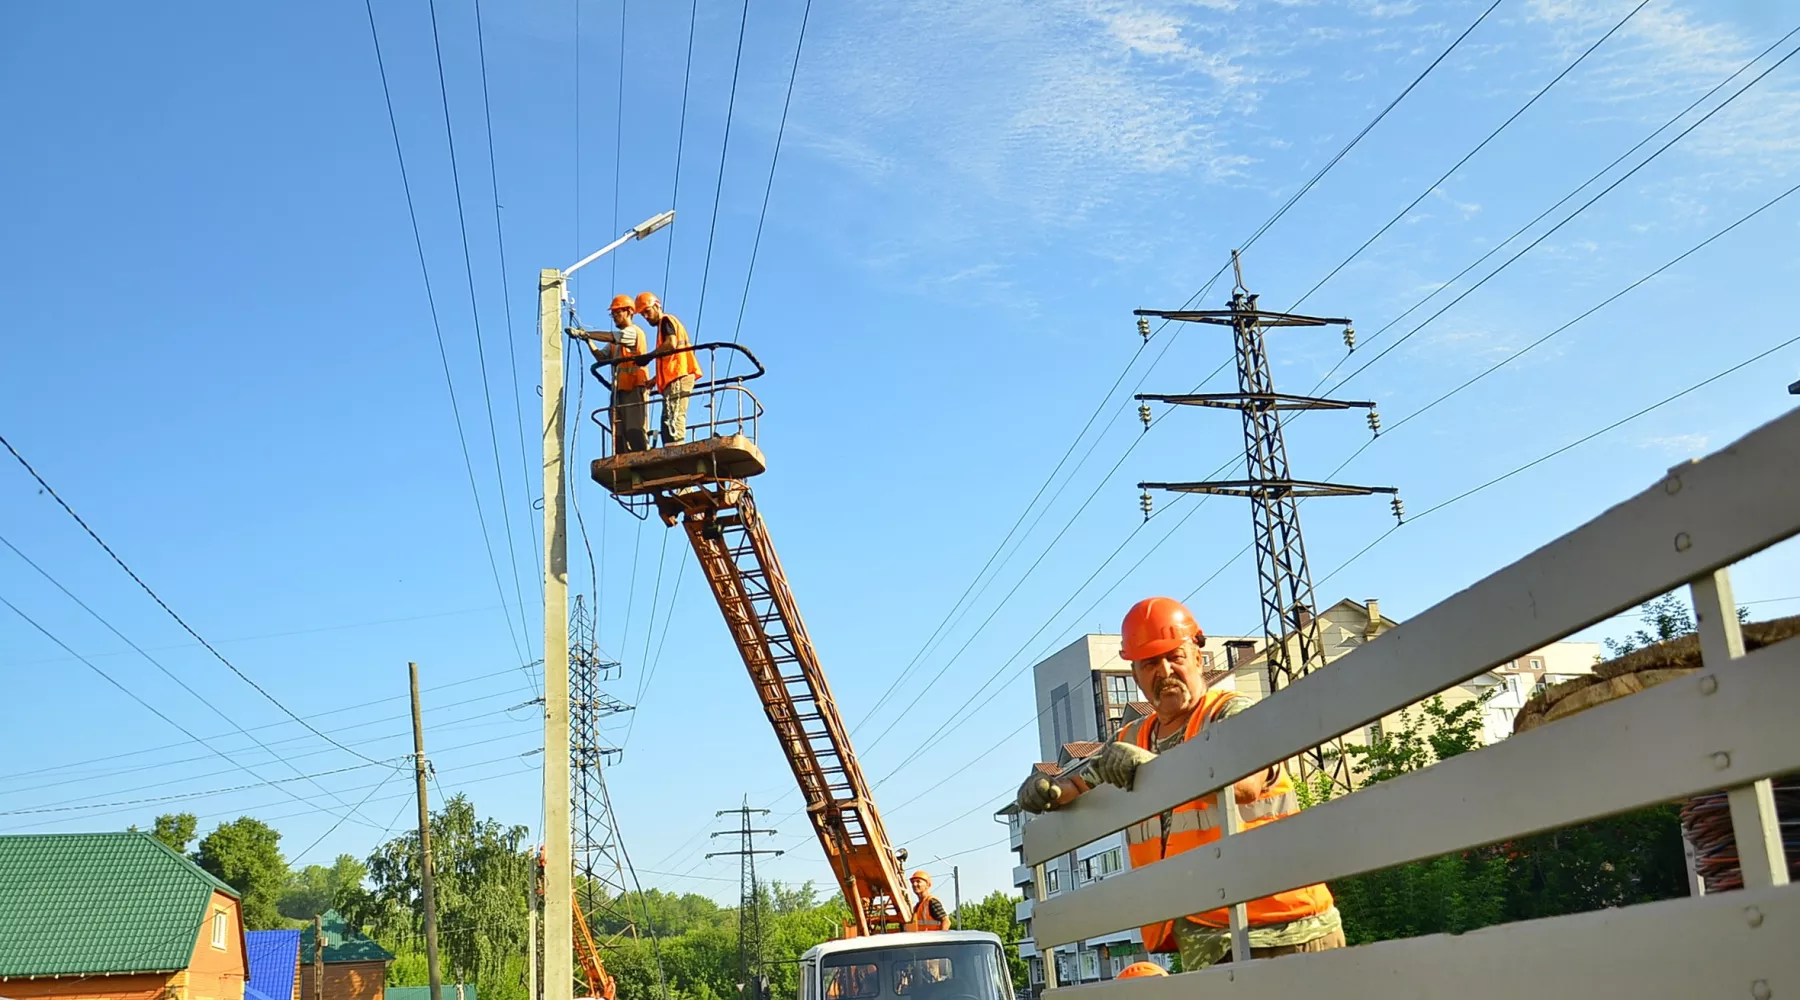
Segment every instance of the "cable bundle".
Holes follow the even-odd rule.
[[[1680,809],[1680,820],[1684,836],[1694,851],[1696,869],[1708,894],[1743,887],[1743,879],[1731,823],[1727,794],[1719,792],[1695,797],[1685,802]],[[1774,780],[1774,795],[1781,836],[1791,878],[1800,879],[1800,775],[1790,775]]]

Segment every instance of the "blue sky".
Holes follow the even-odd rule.
[[[741,334],[768,365],[759,499],[895,839],[936,872],[960,864],[970,895],[1005,885],[1012,860],[989,814],[1035,756],[1026,666],[1149,593],[1187,594],[1209,632],[1254,632],[1258,613],[1242,505],[1184,505],[1140,528],[1136,481],[1204,477],[1242,452],[1232,416],[1183,410],[1142,431],[1129,391],[1186,392],[1229,356],[1217,330],[1168,328],[1140,352],[1131,309],[1177,307],[1487,6],[1487,2],[946,0],[813,7],[749,295],[744,289],[801,14],[798,0],[753,4],[731,97],[740,6],[699,4],[684,127],[685,4],[626,4],[621,96],[619,3],[571,2],[483,3],[495,171],[490,175],[473,6],[439,3],[445,103],[426,3],[376,0],[375,12],[470,465],[453,422],[363,5],[10,5],[0,12],[0,291],[8,357],[0,369],[0,431],[192,627],[289,710],[379,762],[406,755],[405,663],[421,663],[439,783],[506,821],[538,824],[536,680],[536,485],[526,476],[536,407],[535,278],[674,202],[677,225],[582,272],[581,302],[653,288],[707,340]],[[1782,202],[1524,355],[1514,354],[1800,182],[1800,59],[1790,60],[1337,392],[1377,401],[1390,429],[1337,477],[1396,487],[1416,514],[1792,338],[1784,292],[1800,277],[1800,196]],[[1637,5],[1615,0],[1506,0],[1245,255],[1246,280],[1268,306],[1287,307],[1424,190],[1418,206],[1306,301],[1306,310],[1355,318],[1362,339],[1350,373],[1792,49],[1793,38],[1520,239],[1378,337],[1382,328],[1790,31],[1774,3],[1653,0],[1462,169],[1432,182]],[[115,828],[173,810],[270,819],[301,864],[368,850],[406,819],[406,775],[361,760],[298,726],[172,623],[10,459],[0,465],[0,534],[221,711],[211,712],[10,552],[0,552],[0,595],[122,684],[256,774],[236,769],[106,683],[17,615],[0,609],[0,676],[12,708],[0,733],[0,832]],[[749,801],[776,810],[775,878],[828,880],[778,752],[682,538],[629,518],[590,483],[577,494],[601,573],[602,644],[623,663],[614,694],[639,706],[610,788],[645,884],[734,897],[730,865],[700,859],[716,810]],[[1790,407],[1800,347],[1789,347],[1398,531],[1334,574],[1393,523],[1379,497],[1305,506],[1320,599],[1379,597],[1389,616],[1406,618]],[[1321,478],[1368,439],[1358,416],[1313,415],[1288,434],[1296,473]],[[992,575],[887,706],[863,720],[945,617],[1073,440],[1074,450]],[[1286,331],[1271,337],[1278,387],[1306,392],[1344,356],[1335,332]],[[1792,612],[1797,563],[1790,545],[1741,566],[1736,591],[1760,613]],[[466,265],[444,132],[448,103],[470,246]],[[304,775],[319,777],[193,799],[119,804]],[[1493,365],[1499,368],[1403,428],[1398,421]],[[471,467],[497,562],[491,570],[470,490]],[[324,791],[367,806],[340,826]],[[579,539],[573,583],[589,589]]]

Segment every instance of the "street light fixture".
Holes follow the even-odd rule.
[[[637,225],[628,229],[617,239],[562,271],[562,275],[565,279],[581,268],[596,260],[632,239],[642,240],[656,231],[669,225],[675,220],[675,210],[669,210],[652,217]]]

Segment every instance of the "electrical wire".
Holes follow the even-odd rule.
[[[526,435],[522,386],[517,364],[517,329],[512,311],[501,205],[498,193],[497,170],[485,49],[485,36],[480,0],[475,0],[474,5],[481,85],[482,89],[484,128],[487,144],[499,268],[510,366],[521,462],[522,495],[528,499],[534,495]],[[538,551],[542,551],[541,531],[533,532],[532,519],[528,519],[527,533],[538,545]],[[540,591],[537,604],[542,608],[542,595]],[[528,654],[532,648],[528,637],[526,647]]]
[[[614,192],[611,232],[620,232],[618,224],[620,201],[623,138],[622,133],[623,107],[623,88],[625,80],[626,50],[627,0],[619,0],[619,27],[618,70],[616,91],[615,130]],[[617,255],[610,255],[610,278],[613,288],[617,289]]]
[[[436,342],[460,447],[492,576],[507,625],[507,634],[521,663],[530,659],[518,644],[510,612],[506,608],[505,596],[475,474],[450,368],[440,319],[436,306],[409,176],[402,147],[371,0],[364,1],[392,136]]]
[[[314,728],[236,666],[195,630],[160,597],[71,507],[4,436],[0,434],[0,442],[48,495],[72,518],[153,601],[202,646],[241,680],[294,721],[336,746],[361,757]],[[98,673],[98,668],[85,658],[80,659]],[[71,649],[57,640],[58,645],[79,658]],[[367,761],[374,762],[371,758],[362,757]]]
[[[235,718],[212,703],[181,678],[145,651],[42,567],[4,537],[0,535],[0,543],[55,587],[66,597],[132,649],[201,705],[233,726],[238,733],[249,739],[273,759],[279,759],[297,775],[301,773],[289,759],[279,757],[271,748],[237,722]],[[348,803],[316,782],[312,782],[315,788],[345,808],[351,808]]]
[[[678,139],[674,160],[674,175],[670,205],[671,209],[677,209],[685,138],[685,124],[691,78],[693,47],[697,17],[697,0],[690,0],[689,30],[687,40],[681,104],[678,127]],[[675,231],[672,227],[665,249],[665,270],[661,294],[663,298],[667,298]]]
[[[770,165],[750,254],[745,282],[732,338],[734,344],[739,342],[744,317],[780,154],[808,23],[813,0],[806,0],[800,25]],[[736,358],[735,352],[728,356],[726,371],[728,378]]]
[[[742,0],[740,22],[734,64],[715,190],[715,196],[709,224],[709,233],[694,327],[697,331],[702,329],[705,302],[722,188],[723,175],[727,159],[733,114],[747,20],[748,0]]]
[[[1643,9],[1651,0],[1641,0],[1626,15],[1539,90],[1527,101],[1434,181],[1409,203],[1315,284],[1290,307],[1289,312],[1297,308],[1359,256],[1365,250],[1404,218],[1407,214],[1496,138]]]
[[[1711,110],[1684,129],[1564,218],[1462,292],[1435,313],[1334,384],[1330,391],[1334,392],[1405,342],[1429,324],[1544,241],[1586,210],[1725,108],[1800,51],[1798,46],[1740,88]]]
[[[516,538],[511,525],[510,510],[501,458],[481,321],[474,278],[471,252],[451,115],[448,106],[447,89],[435,0],[428,0],[441,103],[462,248],[475,342],[493,458],[507,548],[512,565],[521,641],[526,652],[530,648]],[[520,653],[521,662],[529,657],[524,651]]]
[[[38,632],[79,660],[111,685],[164,721],[192,739],[213,750],[217,756],[262,782],[280,790],[291,798],[312,808],[328,812],[316,804],[269,779],[264,779],[247,766],[236,761],[228,754],[213,747],[206,741],[201,739],[176,720],[155,707],[103,670],[77,653],[63,641],[26,614],[4,596],[0,596],[0,602]],[[383,763],[356,752],[357,757],[374,764]]]

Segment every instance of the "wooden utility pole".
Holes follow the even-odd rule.
[[[417,664],[409,662],[411,700],[415,753],[415,772],[419,830],[421,874],[430,1000],[441,1000],[441,983],[438,946],[437,919],[431,849],[427,789],[427,763],[425,757]]]
[[[543,644],[545,707],[543,749],[545,846],[544,851],[543,987],[545,1000],[572,1000],[574,987],[572,840],[570,818],[570,737],[567,548],[564,478],[564,409],[562,305],[567,278],[562,270],[545,269],[540,272],[540,321],[543,434],[544,639]]]
[[[313,962],[314,971],[313,990],[313,1000],[322,1000],[323,994],[323,981],[324,973],[323,954],[324,946],[322,924],[322,920],[319,915],[315,915],[314,922],[315,942]]]

